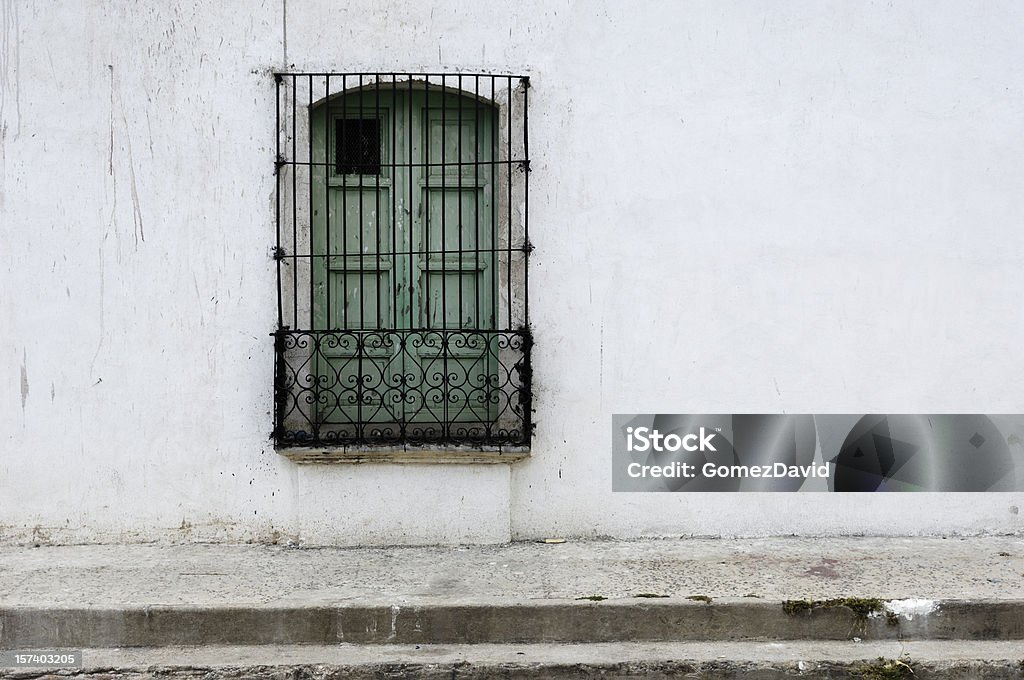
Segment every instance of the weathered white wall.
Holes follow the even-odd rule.
[[[1019,532],[1024,494],[924,495],[730,494],[611,494],[610,415],[617,412],[1022,412],[1023,269],[1017,259],[1024,248],[1024,134],[1024,6],[1015,2],[518,2],[297,2],[1,2],[0,90],[0,541],[245,539],[343,543],[490,542],[543,536]],[[537,433],[533,459],[515,466],[294,466],[269,447],[274,300],[273,239],[274,68],[340,71],[492,71],[530,74],[532,293]]]

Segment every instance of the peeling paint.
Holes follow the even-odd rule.
[[[23,359],[20,371],[20,375],[21,407],[23,412],[24,412],[28,396],[30,391],[27,370],[27,360],[26,351],[23,349]]]
[[[90,375],[93,373],[96,361],[103,346],[105,335],[105,311],[104,307],[105,293],[105,281],[104,250],[103,243],[98,250],[99,262],[99,275],[100,279],[99,284],[99,335],[97,345],[90,363]],[[106,238],[106,234],[103,240],[105,245]]]
[[[144,223],[140,203],[132,141],[126,111],[113,65],[107,65],[110,72],[110,100],[109,129],[108,172],[112,179],[113,193],[111,219],[111,226],[117,227],[117,168],[114,162],[114,147],[115,133],[122,135],[124,140],[123,148],[127,156],[127,168],[132,209],[133,237],[136,250],[140,241],[145,242]],[[115,114],[120,113],[121,130],[115,130]]]
[[[113,117],[114,109],[114,90],[113,65],[107,64],[109,72],[110,70],[109,84],[110,100],[108,122],[109,135],[108,156],[108,175],[114,176],[113,159],[114,137],[114,121]],[[115,202],[116,200],[116,190],[115,192]]]
[[[282,69],[288,69],[287,46],[287,0],[282,0]]]
[[[14,129],[14,139],[17,139],[21,131],[20,82],[20,50],[18,4],[8,0],[4,1],[0,10],[2,29],[0,33],[0,123],[5,129],[9,126]]]
[[[14,140],[19,138],[21,130],[20,88],[20,56],[18,7],[16,3],[5,0],[0,9],[0,65],[0,180],[6,176],[6,145],[8,130],[14,128]],[[0,209],[4,209],[6,191],[0,188]],[[14,107],[10,106],[13,99]]]
[[[392,605],[390,608],[391,619],[390,626],[390,631],[388,637],[389,640],[394,640],[397,635],[397,619],[400,612],[400,607],[397,605]]]

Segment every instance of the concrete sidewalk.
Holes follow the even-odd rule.
[[[675,599],[699,596],[774,601],[849,597],[895,599],[1024,601],[1024,537],[978,538],[838,538],[704,539],[569,542],[559,544],[519,543],[503,546],[364,549],[296,548],[256,545],[109,545],[0,547],[0,607],[67,608],[116,608],[130,606],[185,605],[201,607],[264,607],[519,604],[600,596],[612,602],[634,602],[638,594],[660,595]]]
[[[0,547],[0,649],[78,648],[86,650],[83,677],[107,677],[106,669],[117,668],[121,677],[346,677],[671,677],[900,677],[912,665],[917,677],[1019,678],[1024,650],[1024,538],[704,539],[536,543],[483,547],[363,549],[308,549],[252,545],[175,545]],[[50,671],[0,669],[0,678],[32,678]]]

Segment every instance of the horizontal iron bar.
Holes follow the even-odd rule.
[[[452,161],[441,163],[374,163],[373,165],[380,167],[407,168],[434,167],[451,167],[472,166],[529,164],[529,159],[516,158],[509,160],[479,161]],[[282,159],[275,160],[275,166],[279,167],[284,165],[320,167],[325,166],[336,166],[337,162],[315,162]],[[363,176],[375,176],[375,175],[367,173]],[[356,175],[361,173],[341,173]],[[369,183],[373,185],[373,179]]]
[[[312,77],[349,78],[375,78],[388,77],[392,78],[407,77],[430,77],[446,79],[473,78],[516,79],[529,81],[529,76],[504,73],[428,73],[404,72],[273,72],[274,77],[286,78]],[[390,80],[383,83],[390,85]]]
[[[526,337],[532,333],[528,330],[519,328],[507,329],[441,329],[416,327],[418,328],[404,328],[392,329],[388,328],[372,329],[280,329],[270,333],[270,336],[304,335],[343,334],[405,334],[420,333],[471,335],[475,334],[484,335],[514,335]]]
[[[282,251],[274,254],[274,259],[300,259],[344,257],[357,258],[361,255],[368,258],[377,257],[383,257],[417,255],[443,255],[455,256],[465,254],[506,253],[510,251],[527,253],[534,249],[529,244],[515,245],[511,248],[505,247],[501,248],[479,249],[465,248],[461,250],[415,250],[411,251],[407,250],[371,252],[318,253],[286,254]]]

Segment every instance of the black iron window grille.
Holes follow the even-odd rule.
[[[529,255],[527,102],[529,83],[526,77],[485,74],[369,74],[277,73],[276,245],[278,324],[275,334],[275,442],[279,447],[308,446],[438,445],[479,448],[528,447],[532,431],[527,259]]]

